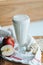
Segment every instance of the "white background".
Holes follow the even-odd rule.
[[[39,21],[31,22],[30,24],[29,33],[33,36],[43,36],[43,20]]]

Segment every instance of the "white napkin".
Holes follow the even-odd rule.
[[[0,28],[0,37],[11,36],[11,32],[5,28],[1,27]]]
[[[29,56],[28,56],[28,54],[24,54],[24,55],[18,52],[16,52],[16,54],[14,53],[11,57],[2,57],[11,61],[20,62],[24,64],[29,64],[29,65],[41,65],[41,51],[40,51],[40,48],[38,48],[38,51],[36,53],[35,56],[33,56],[31,55],[31,53],[29,54]],[[12,26],[9,26],[9,27],[4,27],[4,28],[9,29],[10,28],[10,29],[13,29],[13,27]],[[32,58],[32,60],[29,60],[30,58]],[[30,55],[32,56],[32,57],[29,57]],[[33,57],[35,57],[33,58]],[[34,43],[34,42],[33,42]]]

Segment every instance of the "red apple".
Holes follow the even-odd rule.
[[[6,37],[3,39],[3,45],[12,45],[14,47],[15,42],[13,38],[10,36]]]

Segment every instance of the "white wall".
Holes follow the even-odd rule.
[[[35,22],[31,22],[30,24],[29,33],[33,36],[43,36],[43,20],[40,21]]]

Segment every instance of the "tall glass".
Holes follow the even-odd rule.
[[[30,20],[29,16],[21,14],[13,16],[13,23],[16,35],[17,40],[20,46],[24,45],[27,41],[27,37],[29,33],[29,28]]]

